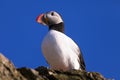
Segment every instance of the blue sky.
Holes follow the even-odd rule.
[[[120,0],[68,0],[70,1],[56,0],[25,0],[0,0],[0,52],[4,54],[7,57],[14,63],[16,67],[20,67],[27,66],[25,67],[35,68],[39,66],[48,66],[43,56],[40,48],[42,40],[47,32],[48,31],[47,27],[38,24],[35,20],[38,15],[45,12],[53,10],[59,12],[62,16],[65,23],[65,33],[70,37],[79,45],[82,50],[88,71],[94,71],[99,72],[108,78],[114,78],[117,80],[120,78],[120,62],[119,64],[120,56]]]

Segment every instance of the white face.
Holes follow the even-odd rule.
[[[61,17],[58,13],[54,11],[49,11],[51,12],[48,12],[44,14],[44,18],[48,20],[46,21],[49,22],[45,24],[50,25],[58,24],[64,21],[62,19]]]

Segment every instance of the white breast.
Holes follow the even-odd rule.
[[[42,50],[45,57],[51,68],[59,70],[65,70],[76,69],[80,69],[80,65],[78,61],[79,61],[79,59],[78,55],[80,54],[78,46],[75,44],[73,40],[64,34],[60,32],[54,30],[50,30],[45,37],[42,43]]]

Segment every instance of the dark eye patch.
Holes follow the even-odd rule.
[[[54,12],[51,12],[52,17],[54,14]]]

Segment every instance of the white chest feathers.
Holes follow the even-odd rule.
[[[43,54],[51,68],[58,70],[65,70],[63,71],[67,70],[76,69],[80,69],[80,62],[79,64],[80,58],[79,60],[80,51],[78,47],[74,41],[70,38],[64,34],[60,32],[54,30],[50,30],[45,37],[42,43],[42,50]]]

